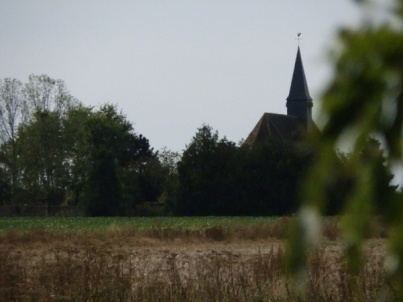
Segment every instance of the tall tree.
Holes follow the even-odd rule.
[[[178,203],[176,206],[177,213],[187,215],[227,215],[231,212],[230,202],[236,202],[233,194],[236,191],[229,187],[233,184],[230,170],[233,164],[236,147],[234,143],[230,142],[225,138],[220,139],[218,133],[213,131],[211,127],[207,125],[203,125],[196,133],[191,142],[187,147],[178,165],[179,181],[179,190]]]
[[[7,78],[0,81],[0,147],[2,154],[2,162],[5,166],[10,176],[11,182],[11,196],[13,196],[17,186],[18,171],[17,162],[17,149],[16,145],[17,133],[17,128],[22,119],[22,113],[24,98],[23,100],[22,87],[23,87],[21,82],[15,79]],[[15,198],[12,202],[15,203]]]
[[[66,163],[65,152],[67,143],[63,135],[62,121],[60,115],[55,112],[39,111],[34,114],[34,117],[31,122],[20,127],[18,143],[19,147],[19,160],[21,167],[21,175],[23,187],[27,190],[33,192],[37,199],[36,201],[46,204],[48,208],[52,205],[60,204],[64,200],[65,182],[65,177],[68,172],[66,169]]]
[[[24,85],[19,81],[15,79],[6,78],[0,82],[0,139],[3,164],[10,176],[11,182],[12,200],[15,205],[18,201],[18,194],[22,179],[20,177],[24,177],[24,186],[27,186],[27,176],[32,174],[33,165],[30,165],[31,168],[24,167],[24,172],[18,167],[20,154],[28,155],[30,153],[29,149],[35,149],[39,150],[38,144],[42,144],[40,148],[43,152],[39,153],[44,157],[35,160],[44,168],[45,163],[53,164],[57,160],[61,160],[61,158],[51,157],[45,154],[49,149],[49,154],[62,149],[62,146],[55,146],[55,142],[62,143],[59,136],[51,138],[53,127],[57,121],[60,125],[60,120],[68,108],[77,102],[68,92],[62,80],[55,80],[45,75],[30,75],[28,83]],[[47,192],[43,198],[48,199],[50,192],[53,175],[53,170],[48,167],[38,183],[43,182],[44,189],[43,192]],[[48,134],[46,129],[51,123],[53,125]],[[33,137],[24,136],[24,133],[32,133]],[[22,139],[19,138],[20,134],[17,128],[21,128]],[[27,163],[28,157],[24,157],[20,158]],[[32,178],[29,182],[32,189]],[[29,145],[34,142],[38,145]],[[23,149],[17,150],[20,145]]]
[[[66,205],[77,205],[83,202],[86,184],[89,178],[90,160],[90,133],[88,123],[91,118],[94,114],[93,108],[84,106],[81,104],[77,104],[76,106],[72,106],[67,112],[65,117],[63,120],[63,138],[66,143],[65,156],[65,165],[68,172],[66,199]]]
[[[118,215],[124,213],[124,201],[127,203],[135,203],[135,197],[131,189],[127,184],[132,179],[145,171],[150,158],[155,158],[155,155],[149,144],[148,140],[141,135],[136,135],[133,130],[132,126],[121,113],[118,113],[115,106],[107,104],[100,108],[100,110],[94,114],[88,122],[90,136],[89,141],[90,149],[89,153],[90,165],[90,175],[88,183],[88,214],[96,216]]]
[[[179,178],[178,177],[178,164],[181,158],[181,154],[178,152],[172,151],[164,147],[158,154],[158,159],[161,164],[162,182],[163,187],[162,189],[162,193],[160,197],[160,201],[164,203],[167,212],[172,213],[178,201]]]

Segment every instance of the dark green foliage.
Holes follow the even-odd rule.
[[[122,200],[120,186],[116,174],[116,169],[113,157],[111,156],[107,156],[93,161],[88,183],[87,204],[88,202],[87,211],[87,215],[92,216],[113,216],[122,215],[122,211],[121,206]]]
[[[124,115],[118,113],[115,106],[107,104],[96,110],[82,105],[69,94],[63,81],[52,79],[45,75],[31,75],[28,82],[24,85],[13,79],[0,80],[0,101],[2,116],[0,146],[0,167],[1,203],[17,205],[22,209],[27,206],[46,207],[49,214],[53,206],[78,206],[87,210],[89,215],[127,215],[133,213],[137,204],[147,201],[156,201],[162,190],[159,178],[150,173],[152,162],[157,162],[156,157],[146,138],[134,132],[131,123],[127,121]]]
[[[5,204],[10,200],[11,194],[11,186],[10,182],[5,173],[3,169],[0,166],[0,206]]]
[[[399,185],[393,185],[392,181],[394,177],[390,170],[388,161],[386,157],[379,141],[373,138],[369,138],[362,151],[361,156],[361,160],[365,163],[374,165],[375,191],[374,190],[375,209],[376,213],[380,213],[386,208],[384,203],[396,194],[397,189]]]
[[[212,128],[208,126],[202,126],[198,131],[184,153],[178,165],[179,183],[179,189],[178,202],[176,206],[176,213],[184,215],[281,215],[294,213],[298,206],[299,182],[306,167],[309,163],[309,156],[297,150],[295,142],[271,141],[251,148],[245,147],[236,147],[235,144],[224,139],[219,139],[217,132],[213,132]]]
[[[23,125],[19,128],[17,144],[21,178],[21,186],[29,191],[38,193],[35,197],[37,202],[42,202],[47,206],[58,205],[62,203],[64,199],[64,195],[62,191],[65,189],[65,177],[68,172],[64,163],[64,152],[67,143],[63,138],[62,120],[60,114],[56,112],[40,111],[35,112],[31,123]]]
[[[157,203],[164,190],[164,176],[160,162],[157,160],[155,155],[142,158],[139,160],[134,162],[123,169],[119,169],[119,178],[123,188],[123,201],[125,209],[125,213],[128,215],[138,215],[138,208],[146,203]]]
[[[163,187],[164,177],[161,165],[159,161],[154,158],[150,158],[145,168],[142,172],[138,177],[138,185],[140,190],[142,194],[142,201],[147,202],[157,202],[159,197],[163,191]]]
[[[158,158],[159,168],[157,169],[162,191],[161,195],[159,196],[158,201],[164,204],[166,214],[171,215],[175,209],[178,202],[179,181],[178,170],[178,163],[181,157],[180,153],[163,148],[158,154]]]
[[[63,137],[68,143],[67,147],[65,150],[66,165],[69,171],[69,176],[66,180],[66,185],[67,189],[65,201],[65,205],[77,205],[84,202],[85,189],[89,176],[91,164],[90,157],[90,133],[88,125],[88,121],[93,114],[92,108],[86,107],[80,104],[69,109],[63,122]]]
[[[374,191],[375,213],[381,213],[385,207],[384,201],[396,194],[398,186],[391,184],[394,176],[391,171],[383,150],[379,141],[373,138],[369,138],[360,152],[355,155],[349,152],[345,153],[339,152],[335,161],[335,166],[333,167],[332,174],[327,181],[325,190],[326,201],[323,206],[322,212],[326,215],[338,215],[342,213],[345,207],[345,202],[350,194],[355,190],[357,183],[354,177],[355,171],[352,171],[352,161],[358,161],[363,165],[374,164]]]
[[[239,182],[245,193],[246,197],[245,209],[242,211],[250,215],[256,215],[256,213],[260,213],[264,215],[284,215],[294,213],[297,209],[299,202],[299,184],[305,170],[309,163],[309,154],[305,155],[297,149],[297,142],[289,142],[272,140],[260,145],[256,146],[251,149],[242,149],[239,151],[243,153],[243,162],[240,176],[242,180]]]
[[[230,205],[234,204],[237,200],[232,180],[231,169],[234,166],[235,144],[224,139],[219,139],[217,131],[214,133],[211,127],[205,125],[200,128],[183,154],[181,161],[178,163],[179,185],[179,199],[176,210],[178,214],[203,216],[210,215],[229,215],[233,208]]]
[[[119,156],[123,132],[130,130],[130,126],[125,124],[119,118],[113,106],[105,106],[98,112],[94,114],[88,119],[87,124],[89,131],[89,159],[90,163],[89,170],[89,178],[87,184],[87,197],[85,202],[87,203],[87,214],[91,216],[115,216],[121,214],[120,208],[122,203],[120,190],[116,172]]]
[[[92,115],[87,124],[89,131],[89,144],[90,174],[89,180],[87,185],[88,195],[88,214],[96,216],[112,216],[126,214],[124,210],[128,211],[135,206],[136,203],[144,202],[143,195],[149,196],[153,194],[158,195],[158,190],[150,185],[145,174],[148,168],[149,160],[155,157],[154,153],[150,147],[147,139],[142,136],[137,136],[133,131],[131,124],[127,122],[124,116],[116,112],[116,108],[111,105],[105,105],[96,113]]]

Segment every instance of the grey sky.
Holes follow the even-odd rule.
[[[176,151],[183,150],[202,123],[207,123],[231,140],[237,142],[247,135],[264,112],[286,113],[285,100],[288,94],[297,48],[296,33],[302,32],[300,46],[309,88],[317,110],[320,94],[330,75],[330,66],[326,55],[335,44],[336,32],[341,25],[356,24],[364,17],[352,0],[273,0],[259,1],[255,0],[153,1],[110,1],[0,0],[0,78],[13,77],[25,82],[30,74],[45,74],[65,81],[72,95],[87,105],[97,105],[107,102],[116,104],[134,125],[136,131],[146,136],[156,150],[164,146]]]

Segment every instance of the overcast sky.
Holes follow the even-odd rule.
[[[183,150],[202,123],[208,124],[235,143],[246,137],[264,112],[286,113],[285,100],[288,95],[297,49],[297,33],[302,32],[300,47],[308,85],[316,110],[320,101],[320,95],[331,74],[331,66],[327,58],[328,51],[335,46],[336,33],[341,26],[358,24],[365,16],[352,0],[222,0],[118,1],[0,0],[0,78],[13,77],[25,82],[30,74],[46,74],[52,78],[64,80],[71,94],[87,105],[97,106],[107,102],[116,104],[133,124],[136,132],[145,135],[156,150],[166,147],[175,151]]]

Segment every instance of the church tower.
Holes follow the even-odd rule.
[[[264,113],[256,125],[245,140],[244,145],[251,147],[255,145],[267,142],[268,140],[287,141],[293,141],[303,139],[308,131],[310,131],[314,125],[312,118],[312,108],[313,104],[309,92],[306,80],[303,66],[299,46],[294,68],[289,95],[286,100],[287,111],[287,115],[274,113]]]
[[[294,116],[298,118],[304,125],[307,130],[312,121],[312,110],[313,104],[309,92],[306,79],[301,57],[300,49],[298,46],[298,49],[294,68],[290,90],[289,95],[286,100],[287,114],[289,116]]]

